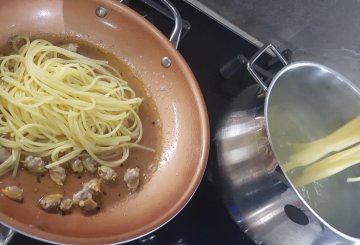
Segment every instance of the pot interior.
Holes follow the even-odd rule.
[[[274,78],[268,92],[266,102],[266,114],[268,135],[274,152],[281,168],[285,170],[293,150],[292,145],[313,141],[326,136],[360,114],[360,91],[344,77],[329,68],[317,64],[306,62],[298,62],[290,65],[281,70]],[[299,167],[290,171],[284,171],[290,183],[294,187],[301,198],[315,214],[327,224],[346,235],[355,238],[360,238],[360,213],[357,206],[360,201],[360,182],[348,184],[346,178],[360,176],[360,165],[356,165],[329,177],[298,187],[295,180],[304,173],[304,167]]]

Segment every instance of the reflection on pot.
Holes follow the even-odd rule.
[[[259,88],[256,84],[246,89],[234,99],[217,130],[215,139],[217,148],[218,162],[218,184],[221,190],[224,200],[231,215],[241,228],[258,244],[276,245],[329,244],[351,244],[324,226],[307,208],[289,184],[279,168],[271,150],[266,134],[263,106],[264,102],[263,95],[259,93]]]

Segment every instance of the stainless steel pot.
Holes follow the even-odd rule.
[[[356,244],[360,242],[359,225],[360,219],[356,219],[360,212],[356,209],[359,199],[359,185],[348,186],[344,175],[349,173],[343,172],[325,180],[297,190],[292,183],[293,177],[283,173],[281,167],[287,157],[286,145],[293,142],[308,141],[324,136],[360,113],[360,92],[348,80],[336,72],[324,66],[308,62],[300,62],[289,64],[271,44],[263,47],[249,60],[248,69],[258,83],[244,90],[233,102],[217,130],[216,140],[219,168],[219,184],[230,213],[241,228],[258,244],[276,245],[289,244]],[[269,48],[278,57],[285,67],[276,74],[268,86],[253,69],[254,63]],[[349,171],[360,171],[358,167]]]

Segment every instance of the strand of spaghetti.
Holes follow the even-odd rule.
[[[111,137],[109,136],[115,135],[122,126],[122,121],[115,126],[112,131],[109,131],[109,132],[105,134],[103,133],[101,134],[94,132],[90,128],[85,117],[85,115],[83,112],[81,115],[82,119],[82,123],[84,127],[87,132],[87,134],[94,138],[97,137],[97,139],[106,138]],[[123,137],[127,137],[125,141],[129,141],[132,139],[128,136],[120,136]]]
[[[13,153],[12,155],[12,159],[13,163],[11,164],[15,165],[13,167],[13,171],[12,176],[16,176],[18,169],[20,161],[21,150],[18,148],[14,148],[12,152]]]
[[[22,105],[19,103],[5,91],[0,88],[0,97],[3,97],[8,102],[9,102],[14,105],[18,107]],[[44,118],[44,115],[42,115],[38,113],[37,112],[30,109],[30,108],[25,107],[21,109],[23,109],[28,111],[29,112],[34,113],[33,116],[36,116],[40,118]],[[10,114],[6,113],[5,110],[0,103],[0,111],[2,107],[2,112],[7,115],[8,118],[10,116]]]
[[[38,100],[42,98],[36,98],[36,99],[32,97],[24,97],[17,99],[17,101],[21,107],[26,107],[33,108],[38,107],[49,102],[49,101],[53,99],[52,97],[46,97],[44,98],[40,101],[35,103],[29,104],[25,104],[22,102],[27,101]]]
[[[59,160],[59,156],[58,158],[59,153],[65,151],[63,150],[71,148],[74,146],[71,144],[65,144],[63,145],[58,147],[52,151],[51,156],[51,160],[54,162],[58,160]]]
[[[54,110],[55,111],[62,114],[69,115],[74,115],[72,116],[80,115],[80,113],[78,112],[71,111],[67,111],[60,109],[57,107],[52,107]]]
[[[14,148],[12,151],[12,155],[6,160],[1,164],[0,165],[0,175],[3,175],[15,167],[14,164],[15,163],[18,156],[17,157],[15,150],[14,152]]]
[[[15,148],[19,147],[17,143],[14,141],[9,139],[3,138],[5,137],[0,137],[0,145],[7,148]],[[0,165],[1,167],[1,163]]]
[[[29,152],[42,152],[46,150],[59,147],[68,142],[64,141],[56,143],[50,142],[46,143],[36,142],[32,140],[28,139],[30,138],[24,136],[16,130],[12,124],[13,123],[9,123],[10,127],[12,128],[16,135],[15,140],[17,144],[17,146]],[[32,145],[32,148],[30,148],[26,147],[26,144],[28,144]]]
[[[51,140],[51,141],[55,143],[59,141],[56,137],[52,136],[51,133],[46,132],[48,128],[40,124],[30,123],[21,127],[17,130],[20,134],[24,135],[26,133],[32,134],[32,130],[30,129],[36,128],[40,129],[42,133],[46,138]],[[36,142],[36,144],[43,145],[45,145],[44,144],[40,142]]]
[[[30,39],[28,37],[24,36],[15,36],[12,41],[11,44],[11,45],[15,52],[21,54],[19,55],[24,55],[30,44]],[[26,43],[19,48],[17,45],[19,40],[24,41]]]
[[[109,163],[101,160],[98,158],[93,157],[94,156],[95,156],[97,152],[98,154],[102,152],[106,149],[107,150],[113,149],[113,147],[117,145],[117,144],[107,147],[95,145],[94,143],[88,141],[86,137],[82,137],[81,132],[82,132],[77,122],[75,117],[71,118],[69,118],[70,127],[73,128],[73,132],[78,136],[77,139],[79,140],[81,144],[90,156],[92,156],[95,160],[99,159],[100,160],[99,163],[104,165],[108,166]],[[114,160],[114,162],[118,163],[119,159],[118,161]],[[118,164],[120,164],[124,161],[122,161]]]
[[[73,149],[73,151],[72,151],[66,155],[62,157],[58,160],[53,162],[50,164],[46,165],[46,168],[50,169],[51,168],[62,164],[68,162],[73,159],[79,156],[83,149]]]

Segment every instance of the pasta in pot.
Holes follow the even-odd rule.
[[[36,39],[32,41],[27,37],[14,37],[12,43],[13,53],[0,58],[0,146],[11,149],[11,155],[0,166],[0,176],[12,170],[15,175],[22,156],[29,154],[47,158],[51,161],[45,168],[51,168],[69,161],[86,152],[96,161],[100,164],[109,167],[115,167],[121,165],[128,157],[130,147],[138,147],[148,150],[153,150],[138,144],[143,134],[141,121],[137,113],[142,101],[121,77],[117,71],[102,60],[96,60],[54,45],[46,40]]]

